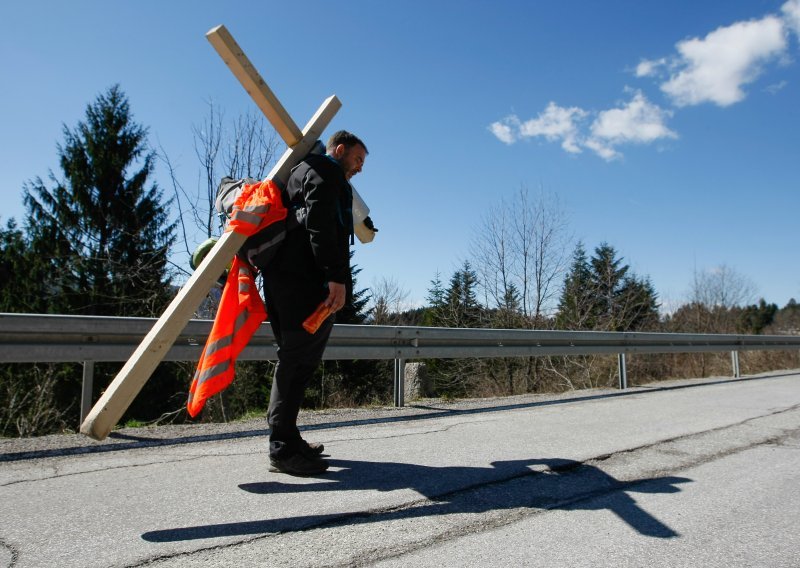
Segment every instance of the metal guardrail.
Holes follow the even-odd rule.
[[[738,351],[747,350],[800,350],[800,335],[768,335],[706,334],[480,329],[357,325],[336,324],[323,357],[327,360],[367,359],[376,360],[394,360],[395,405],[403,407],[405,362],[410,359],[441,359],[616,354],[619,358],[620,389],[627,386],[625,354],[705,352],[731,352],[733,376],[739,377]],[[128,359],[157,320],[150,318],[20,314],[0,313],[0,363],[79,362],[84,364],[84,382],[82,415],[90,409],[94,362],[122,362]],[[164,358],[165,362],[198,360],[213,322],[209,320],[191,320]],[[262,325],[241,355],[239,360],[273,360],[277,357],[275,338],[269,325]]]

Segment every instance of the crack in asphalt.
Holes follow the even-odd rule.
[[[342,568],[352,566],[367,566],[379,561],[395,558],[458,538],[499,528],[559,508],[566,508],[607,496],[614,493],[627,491],[654,482],[653,476],[677,473],[764,445],[783,444],[798,437],[798,430],[775,428],[776,435],[759,438],[752,442],[721,449],[706,455],[678,450],[669,446],[678,442],[685,442],[748,425],[753,422],[800,409],[800,404],[771,413],[700,432],[679,436],[578,461],[570,461],[555,467],[547,467],[543,470],[529,470],[489,481],[483,481],[453,490],[394,506],[340,514],[290,530],[260,534],[232,542],[200,548],[190,551],[153,556],[125,567],[132,568],[155,565],[162,562],[225,550],[290,533],[298,534],[320,530],[327,530],[367,523],[388,522],[418,517],[417,511],[426,507],[446,509],[435,514],[448,514],[447,507],[453,510],[448,513],[459,513],[457,502],[479,497],[478,492],[488,490],[502,490],[503,486],[545,475],[557,475],[561,478],[584,475],[600,469],[599,465],[612,465],[613,461],[643,452],[654,451],[670,456],[680,456],[684,458],[673,467],[648,470],[635,479],[613,481],[601,487],[575,493],[569,497],[515,508],[495,508],[491,519],[482,516],[429,536],[415,539],[408,543],[391,545],[360,552],[358,557],[328,564],[324,568]]]
[[[556,500],[548,504],[541,504],[537,507],[521,506],[515,509],[502,510],[493,518],[461,523],[455,527],[433,535],[404,544],[376,548],[366,553],[362,551],[357,560],[349,559],[345,561],[322,565],[318,568],[337,568],[369,566],[381,561],[396,558],[459,538],[504,527],[534,516],[541,515],[555,509],[565,509],[605,497],[614,493],[627,491],[653,483],[654,476],[680,472],[764,445],[775,444],[795,435],[795,431],[789,431],[780,436],[770,438],[689,461],[673,468],[648,471],[645,478],[626,481],[618,481],[600,489],[585,491],[567,499]],[[516,477],[485,484],[485,487],[500,486],[524,477],[532,477],[543,474],[559,473],[561,476],[575,474],[580,475],[581,471],[594,466],[639,450],[658,450],[659,443],[630,450],[626,450],[576,463],[573,467],[558,471],[532,472]],[[381,520],[395,520],[402,517],[404,512],[408,515],[417,505],[410,504],[393,511],[375,511],[374,517],[386,517],[395,512],[395,519],[371,519],[371,523]],[[462,494],[472,493],[477,489],[473,487],[438,496],[438,499],[447,498],[454,500]],[[331,528],[344,525],[341,521],[334,521],[323,527],[314,528]],[[693,436],[686,436],[687,441]]]
[[[367,436],[349,437],[326,439],[325,444],[341,442],[361,441],[370,440],[384,440],[411,437],[446,432],[459,426],[475,424],[474,421],[466,421],[457,422],[438,428],[422,430],[415,432],[393,434],[372,436]],[[491,420],[492,423],[497,420]]]
[[[17,563],[19,559],[20,555],[18,550],[14,547],[2,539],[0,539],[0,548],[5,549],[9,552],[10,556],[10,561],[6,568],[13,568]]]
[[[214,452],[199,454],[191,456],[168,456],[159,460],[135,464],[129,464],[65,473],[59,473],[59,464],[51,464],[50,467],[54,470],[54,474],[33,479],[21,479],[8,482],[0,483],[0,487],[6,487],[26,483],[33,483],[65,477],[69,477],[106,471],[161,465],[178,462],[182,462],[211,457],[224,457],[247,456],[252,455],[253,451],[244,451],[240,452]],[[381,439],[381,440],[446,432],[458,426],[473,423],[466,421],[446,425],[439,428],[409,433],[380,436],[345,438],[326,440],[326,443]],[[268,449],[264,448],[265,457]]]
[[[318,568],[342,568],[354,566],[368,566],[381,561],[399,557],[458,538],[481,532],[491,531],[552,510],[565,508],[601,498],[620,491],[624,492],[653,482],[655,476],[678,473],[764,445],[779,444],[798,435],[798,430],[783,430],[781,434],[704,456],[699,455],[675,467],[654,469],[646,472],[644,478],[616,482],[605,487],[576,494],[571,498],[559,500],[534,508],[523,506],[516,509],[510,509],[496,518],[487,521],[483,519],[465,523],[436,535],[399,546],[391,546],[374,550],[375,554],[368,557],[363,552],[357,561],[351,560],[324,565]],[[614,459],[644,451],[653,450],[661,452],[660,446],[701,437],[716,432],[747,425],[753,421],[797,409],[796,407],[746,420],[732,425],[662,441],[595,457],[560,468],[552,468],[542,472],[533,471],[505,479],[483,484],[480,488],[503,485],[525,477],[557,473],[561,475],[580,474],[582,470],[602,464]],[[427,501],[434,502],[441,499],[452,499],[475,491],[479,487],[467,487],[449,493],[445,493]],[[374,516],[385,516],[392,513],[401,513],[415,508],[418,504],[407,504],[392,511],[375,511]],[[321,528],[331,528],[345,524],[340,521],[334,521]]]
[[[58,473],[58,465],[52,466],[56,473],[48,476],[31,479],[20,479],[0,484],[0,487],[7,487],[24,483],[34,483],[61,478],[77,476],[124,469],[144,467],[156,465],[164,465],[172,463],[189,461],[206,457],[212,454],[202,454],[204,455],[186,456],[179,458],[165,459],[143,463],[133,464],[127,464],[115,466],[110,466],[87,470],[77,471],[66,473]],[[227,456],[228,454],[221,454]]]

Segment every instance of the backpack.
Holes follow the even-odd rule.
[[[296,208],[289,208],[286,219],[272,223],[247,239],[238,254],[253,266],[260,269],[266,266],[275,255],[286,237],[287,232],[294,229],[298,226],[304,225],[306,211],[305,207]],[[215,199],[215,205],[223,231],[230,219],[234,203],[246,185],[260,182],[252,178],[244,178],[236,179],[225,176],[220,182]],[[292,170],[298,167],[309,154],[325,154],[325,145],[318,139],[308,153]],[[283,203],[288,208],[288,197],[283,186],[280,184]]]
[[[252,178],[245,178],[235,179],[227,176],[222,178],[217,190],[214,205],[220,220],[221,227],[224,231],[231,217],[233,206],[236,200],[241,193],[245,185],[257,183],[260,181]]]

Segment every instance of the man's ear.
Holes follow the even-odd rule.
[[[332,156],[336,159],[340,159],[344,154],[345,152],[345,148],[344,144],[338,144],[334,149]]]

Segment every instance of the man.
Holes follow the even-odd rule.
[[[329,465],[321,456],[323,449],[321,444],[310,445],[301,438],[296,422],[306,387],[318,366],[333,326],[334,316],[329,317],[313,335],[302,329],[302,323],[323,301],[334,313],[342,308],[351,293],[350,247],[353,237],[352,190],[348,180],[362,169],[367,153],[366,145],[356,136],[346,131],[339,131],[332,135],[326,146],[326,154],[311,154],[293,169],[287,184],[285,196],[290,214],[305,207],[305,217],[299,228],[287,232],[285,241],[267,267],[262,270],[267,311],[278,346],[278,361],[273,379],[268,416],[270,428],[270,470],[297,475],[310,475],[323,473]]]

